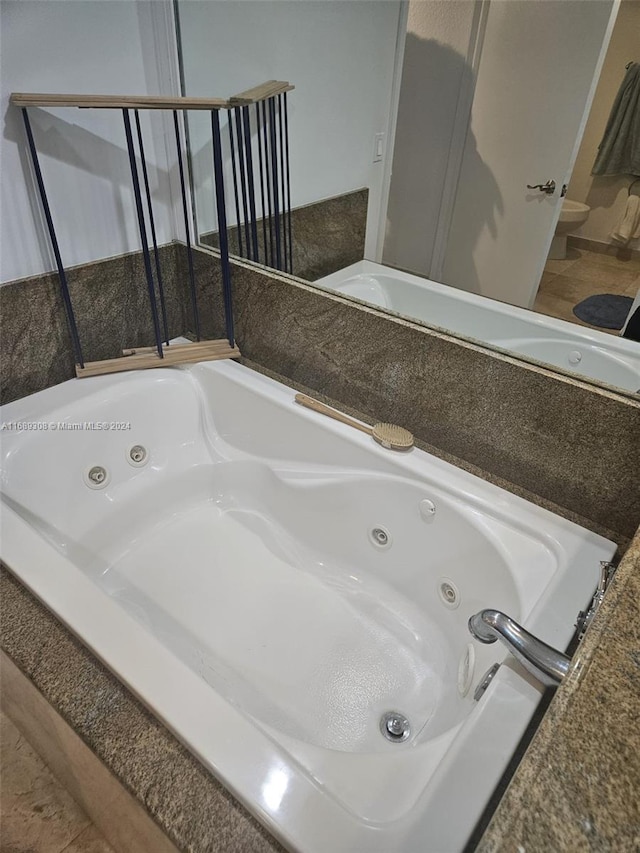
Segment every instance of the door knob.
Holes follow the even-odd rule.
[[[556,182],[552,179],[546,182],[545,184],[527,185],[527,189],[537,189],[549,195],[554,194],[556,187]]]

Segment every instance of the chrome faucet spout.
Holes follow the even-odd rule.
[[[492,643],[500,639],[519,662],[537,679],[546,686],[557,686],[567,673],[570,665],[570,658],[533,636],[507,615],[498,610],[484,609],[469,619],[468,627],[472,635],[482,643]]]

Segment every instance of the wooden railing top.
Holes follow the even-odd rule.
[[[295,88],[287,82],[272,80],[233,96],[229,99],[213,98],[119,95],[54,94],[38,93],[12,93],[10,100],[13,105],[19,107],[65,107],[111,109],[205,110],[227,109],[239,106],[246,106],[282,93]]]
[[[44,94],[32,93],[11,93],[11,104],[20,107],[69,107],[107,109],[116,108],[134,109],[207,110],[228,108],[228,101],[220,98],[195,98],[152,96],[111,95]]]
[[[292,90],[296,87],[285,81],[270,80],[253,88],[229,97],[229,103],[231,107],[242,106],[246,106]]]

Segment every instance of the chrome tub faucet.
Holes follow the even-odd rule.
[[[568,672],[571,659],[562,653],[533,636],[507,615],[500,611],[492,609],[484,609],[470,618],[468,624],[469,630],[475,638],[484,643],[493,643],[500,639],[528,672],[546,686],[557,686]],[[587,611],[580,611],[576,624],[578,641],[582,638],[599,607],[617,568],[612,562],[601,561],[599,582],[591,603]]]
[[[468,627],[472,635],[481,642],[489,644],[501,640],[513,655],[525,668],[530,673],[545,686],[557,686],[568,672],[570,664],[570,658],[533,636],[507,615],[498,610],[484,609],[469,619]]]

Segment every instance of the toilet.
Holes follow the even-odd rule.
[[[548,258],[557,260],[566,258],[567,244],[567,236],[581,226],[587,219],[590,211],[590,207],[583,203],[564,198],[560,215],[552,241]]]

